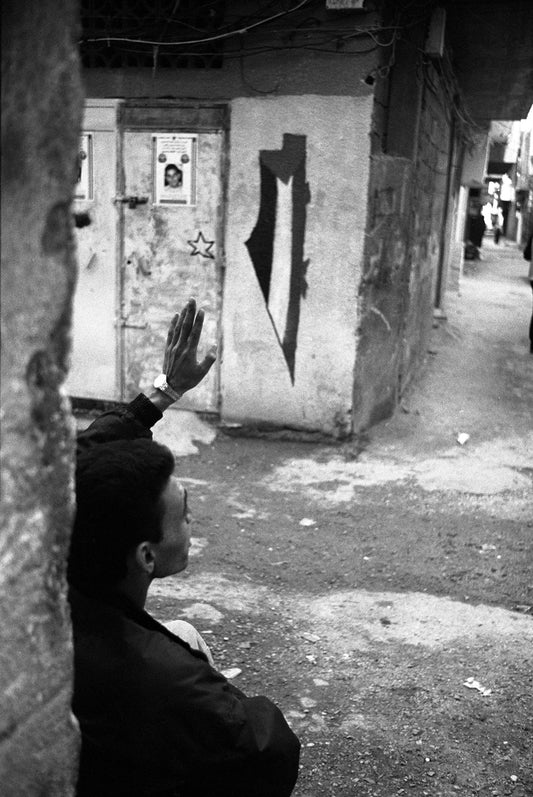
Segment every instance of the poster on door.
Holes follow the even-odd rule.
[[[77,181],[75,189],[75,199],[89,200],[93,200],[93,138],[91,133],[85,133],[81,135],[77,161]]]
[[[196,204],[197,164],[197,135],[179,134],[166,133],[152,135],[153,159],[153,201],[155,205],[172,206],[192,206]]]

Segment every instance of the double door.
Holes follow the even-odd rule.
[[[79,274],[74,306],[72,366],[67,387],[72,396],[128,401],[140,391],[148,391],[160,369],[169,321],[192,295],[207,312],[202,340],[204,352],[212,343],[219,343],[223,269],[222,228],[225,110],[224,106],[187,106],[168,102],[152,103],[94,101],[87,104],[80,149],[77,194],[74,212],[87,214],[91,223],[77,230]],[[179,404],[185,408],[212,412],[218,410],[219,374],[216,364],[203,382]]]

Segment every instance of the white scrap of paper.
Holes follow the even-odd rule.
[[[483,696],[487,696],[491,694],[492,690],[483,686],[476,680],[472,677],[470,677],[462,684],[466,687],[471,689],[475,689],[480,692]]]
[[[230,680],[236,677],[242,673],[242,670],[236,667],[232,668],[229,668],[221,671],[221,673],[226,679]]]

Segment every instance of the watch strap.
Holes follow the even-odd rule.
[[[165,374],[161,374],[154,380],[154,387],[167,395],[174,401],[176,401],[181,398],[182,394],[174,390],[168,382]]]

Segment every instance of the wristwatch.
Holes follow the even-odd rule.
[[[176,391],[168,384],[166,375],[161,372],[155,379],[153,384],[155,388],[159,390],[164,393],[174,401],[177,401],[183,394]]]

